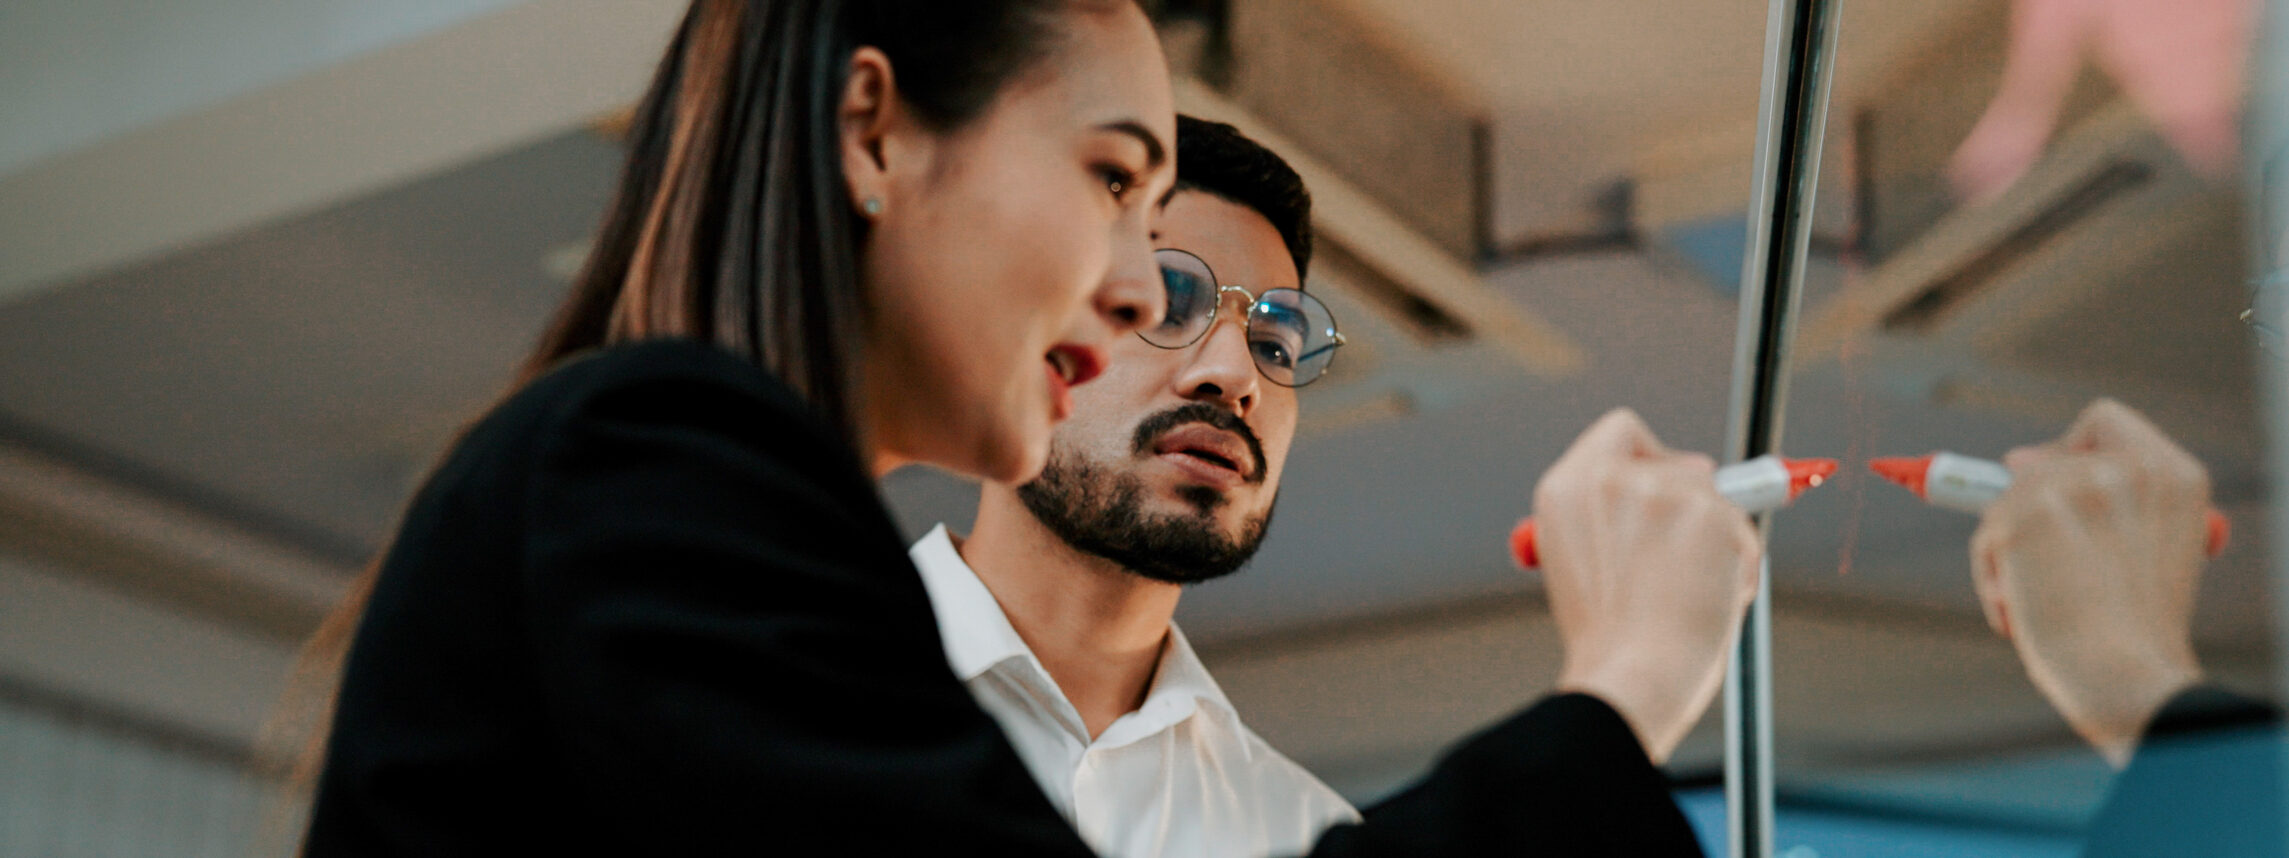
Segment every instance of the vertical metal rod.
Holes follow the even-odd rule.
[[[1829,104],[1840,0],[1770,0],[1748,244],[1743,274],[1727,450],[1733,462],[1777,451],[1780,444],[1792,342],[1810,236],[1812,212]],[[1773,853],[1773,796],[1769,604],[1771,565],[1765,562],[1758,597],[1749,610],[1725,685],[1726,789],[1732,858],[1769,858]],[[1756,517],[1760,539],[1769,544],[1771,515]]]

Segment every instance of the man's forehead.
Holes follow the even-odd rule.
[[[1174,194],[1159,221],[1155,246],[1187,250],[1208,263],[1222,284],[1245,286],[1256,292],[1271,288],[1298,288],[1293,263],[1280,232],[1260,212],[1208,191],[1188,187]]]

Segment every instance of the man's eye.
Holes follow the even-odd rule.
[[[1277,342],[1260,340],[1252,344],[1259,360],[1265,361],[1275,366],[1286,367],[1292,364],[1289,349],[1283,344]]]

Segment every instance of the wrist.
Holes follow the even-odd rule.
[[[2172,698],[2201,683],[2203,675],[2198,666],[2189,660],[2170,659],[2130,670],[2124,693],[2110,704],[2097,707],[2073,725],[2116,770],[2125,767],[2154,719]]]
[[[1629,726],[1650,760],[1657,766],[1665,763],[1690,725],[1678,727],[1680,703],[1674,700],[1683,684],[1683,680],[1668,680],[1620,667],[1592,668],[1562,670],[1556,688],[1559,693],[1577,693],[1595,697],[1617,712]]]

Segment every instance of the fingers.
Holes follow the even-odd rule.
[[[1977,600],[1988,625],[1997,634],[2007,640],[2011,637],[2001,579],[2000,547],[2004,539],[2003,528],[1992,521],[1983,523],[1975,533],[1970,544],[1972,582]]]
[[[2056,442],[2048,444],[2034,445],[2015,448],[2007,452],[2002,459],[2002,464],[2014,475],[2015,481],[2020,477],[2040,469],[2047,462],[2054,459],[2060,452]]]
[[[2174,446],[2163,433],[2138,412],[2111,398],[2100,398],[2087,405],[2060,441],[2066,448],[2079,452],[2087,452],[2159,445]]]
[[[1707,455],[1695,452],[1665,452],[1657,455],[1643,456],[1630,463],[1634,472],[1641,475],[1649,493],[1672,494],[1704,494],[1721,499],[1716,493],[1714,480],[1715,468],[1714,460]]]
[[[2085,408],[2073,426],[2055,442],[2012,451],[2004,461],[2014,476],[2014,493],[2038,493],[2071,502],[2094,525],[2109,515],[2177,520],[2198,515],[2209,507],[2211,484],[2206,467],[2137,411],[2110,399],[2098,399]]]
[[[2119,439],[2126,409],[2113,399],[2099,398],[2087,405],[2057,442],[2064,449],[2076,452],[2090,452],[2115,446]]]
[[[1573,446],[1574,450],[1633,458],[1656,456],[1668,453],[1667,449],[1640,416],[1630,409],[1616,408],[1603,415],[1582,433]]]
[[[1672,452],[1629,465],[1639,485],[1638,498],[1650,508],[1668,510],[1675,526],[1695,527],[1705,532],[1704,550],[1731,551],[1734,588],[1731,594],[1735,612],[1744,611],[1757,595],[1762,565],[1762,542],[1748,515],[1715,490],[1715,461],[1707,455],[1691,452]]]
[[[2205,499],[2208,493],[2208,475],[2196,459],[2142,414],[2112,399],[2101,398],[2088,405],[2060,441],[2061,446],[2072,451],[2115,455],[2137,468],[2141,476],[2151,475],[2168,485],[2183,488],[2198,488]]]
[[[2108,453],[2129,454],[2142,459],[2150,458],[2159,459],[2187,455],[2174,441],[2140,413],[2112,399],[2099,398],[2086,407],[2071,426],[2054,444],[2059,450],[2074,453]]]
[[[2211,487],[2208,473],[2201,463],[2140,413],[2112,399],[2098,399],[2086,407],[2068,431],[2051,443],[2015,449],[2003,461],[2013,475],[2014,489],[2060,494],[2079,501],[2093,515],[2106,507],[2179,517],[2208,506]]]
[[[1535,488],[1533,500],[1536,509],[1543,509],[1562,498],[1585,497],[1602,490],[1643,491],[1652,480],[1620,470],[1637,463],[1680,455],[1669,451],[1635,412],[1624,407],[1608,411],[1584,430],[1543,476]],[[1704,454],[1682,454],[1688,462],[1706,463],[1708,473],[1713,473],[1715,463]]]
[[[1739,555],[1739,588],[1736,594],[1736,612],[1745,612],[1760,594],[1763,565],[1763,544],[1754,527],[1743,516],[1735,529],[1735,542]]]

